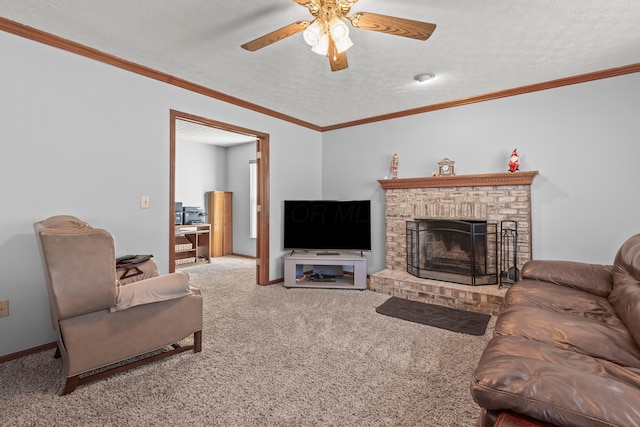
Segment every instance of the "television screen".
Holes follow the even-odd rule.
[[[284,200],[284,249],[343,250],[371,250],[371,217],[369,200],[352,200],[348,201],[330,200],[323,201],[315,200]]]

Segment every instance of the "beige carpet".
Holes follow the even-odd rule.
[[[470,374],[493,330],[495,319],[491,320],[486,335],[478,337],[448,331],[380,315],[374,311],[388,296],[368,291],[339,290],[287,289],[279,285],[261,287],[254,284],[255,266],[252,260],[225,256],[209,265],[186,269],[205,299],[203,353],[186,353],[77,388],[72,394],[62,397],[57,395],[64,383],[60,359],[54,359],[51,350],[0,365],[0,424],[4,426],[58,425],[63,426],[183,425],[240,426],[471,426],[478,410],[469,393]]]

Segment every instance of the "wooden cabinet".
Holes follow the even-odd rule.
[[[175,228],[175,264],[176,268],[191,266],[201,263],[208,263],[210,258],[210,241],[211,231],[210,224],[196,224],[192,225],[177,225]]]
[[[208,206],[209,219],[212,227],[211,248],[211,257],[217,257],[227,255],[231,255],[233,250],[232,241],[232,192],[218,191],[213,191],[208,193],[209,208]]]

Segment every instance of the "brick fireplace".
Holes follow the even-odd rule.
[[[385,269],[370,275],[369,286],[371,290],[413,300],[497,315],[501,307],[505,289],[497,285],[471,286],[415,277],[407,272],[406,231],[406,222],[425,219],[480,220],[500,225],[503,220],[516,222],[518,231],[515,266],[519,270],[531,257],[531,184],[538,171],[523,172],[393,179],[379,181],[385,192],[386,252]]]

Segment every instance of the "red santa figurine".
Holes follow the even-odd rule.
[[[509,165],[509,172],[514,172],[519,170],[519,157],[517,151],[517,149],[514,149],[509,160],[508,167]]]

